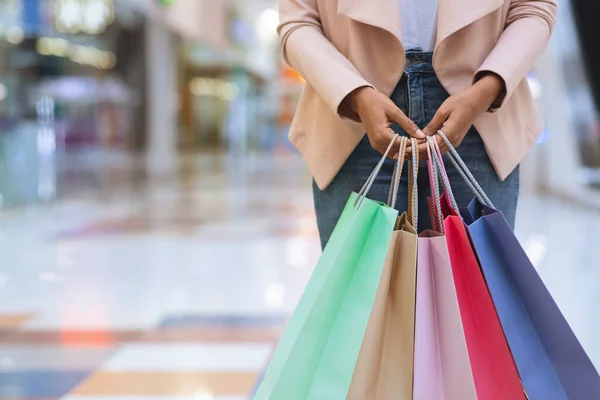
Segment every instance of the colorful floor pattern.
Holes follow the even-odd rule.
[[[160,399],[183,400],[245,400],[253,393],[286,321],[285,315],[185,315],[168,317],[153,330],[104,332],[98,331],[30,331],[20,329],[30,316],[26,315],[0,315],[0,400],[147,400]]]

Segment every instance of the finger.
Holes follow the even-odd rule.
[[[379,129],[373,140],[369,138],[372,147],[381,154],[385,154],[389,147],[391,142],[396,134],[390,127],[384,127]],[[393,159],[398,154],[399,148],[399,138],[397,138],[395,143],[391,147],[389,153],[388,151],[387,157]]]
[[[438,135],[437,134],[435,138],[441,153],[444,154],[448,152],[449,150],[449,149],[445,141]]]
[[[409,141],[407,144],[407,153],[406,157],[408,158],[412,156],[412,141]],[[417,146],[428,143],[426,142],[428,141],[425,138],[421,139],[416,139]],[[417,152],[419,152],[419,150],[417,147]]]
[[[429,123],[423,130],[424,134],[430,136],[435,134],[440,129],[451,114],[449,110],[443,104],[438,110],[432,119]]]
[[[443,139],[439,135],[435,135],[434,138],[436,142],[437,146],[442,154],[443,154],[449,151],[448,147]]]
[[[417,146],[419,144],[425,143],[428,141],[424,138],[422,139],[416,139]],[[407,148],[413,147],[412,146],[412,141],[409,140],[407,144]]]
[[[416,124],[401,111],[398,107],[395,107],[390,110],[388,114],[389,118],[394,122],[398,123],[407,134],[412,137],[420,139],[426,138],[424,134]]]
[[[388,154],[388,158],[393,159],[397,159],[399,154],[400,146],[400,142],[401,138],[398,136],[395,141],[390,150]],[[390,143],[394,137],[397,133],[388,127],[386,130],[386,138],[383,143],[385,147],[383,153],[386,151]]]
[[[415,142],[419,145],[426,143],[427,143],[427,139],[425,138],[421,139],[416,139]],[[413,140],[409,140],[407,144],[407,148],[411,148],[413,146],[412,141]]]
[[[429,154],[427,150],[428,146],[428,143],[424,143],[424,144],[419,145],[419,159],[426,160],[430,159],[429,158]]]
[[[458,147],[461,143],[468,129],[463,127],[461,121],[457,120],[460,118],[452,118],[452,115],[443,125],[440,129],[442,130],[453,147]]]
[[[427,142],[423,143],[419,143],[416,150],[419,155],[419,159],[421,160],[425,160],[429,159],[427,150],[428,144]],[[412,152],[415,150],[411,147],[407,149],[407,153],[406,157],[408,158],[412,156]]]

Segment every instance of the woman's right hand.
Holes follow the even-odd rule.
[[[425,135],[412,120],[407,117],[393,102],[391,99],[371,87],[361,87],[349,94],[346,100],[348,105],[359,117],[367,133],[369,141],[372,147],[380,153],[384,154],[393,138],[395,132],[389,127],[392,122],[398,123],[403,130],[416,139],[424,139]],[[396,158],[398,151],[398,147],[394,146],[387,157],[392,158]]]

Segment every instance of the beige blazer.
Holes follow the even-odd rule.
[[[304,157],[318,186],[322,189],[327,187],[364,135],[365,130],[343,103],[344,98],[356,88],[369,85],[390,96],[404,70],[405,61],[401,35],[399,0],[280,0],[280,21],[279,32],[284,59],[305,78],[306,82],[290,132],[290,140]],[[474,125],[481,135],[498,176],[503,179],[511,173],[535,142],[543,127],[525,76],[547,44],[555,22],[556,0],[439,0],[437,36],[433,59],[433,66],[443,86],[452,94],[469,87],[478,71],[493,71],[505,80],[507,94],[499,108],[479,117]]]

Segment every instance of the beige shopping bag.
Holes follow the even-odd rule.
[[[397,399],[408,400],[412,399],[415,310],[417,250],[417,235],[415,229],[411,226],[405,213],[398,219],[397,228],[393,233],[380,283],[347,398],[349,400],[386,400]]]

